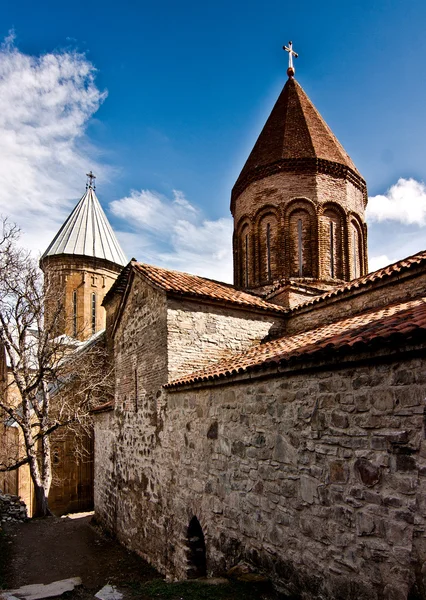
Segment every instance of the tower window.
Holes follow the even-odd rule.
[[[334,240],[335,236],[334,231],[334,222],[330,220],[330,274],[331,278],[335,278],[335,266],[334,247]]]
[[[303,277],[303,248],[302,243],[303,245],[302,226],[302,219],[298,219],[298,259],[299,277]]]
[[[357,254],[358,256],[357,247],[357,234],[355,230],[353,232],[353,254],[354,272],[354,276],[355,280],[358,276],[357,261]]]
[[[248,277],[249,267],[249,241],[248,234],[246,234],[245,239],[245,286],[248,287],[249,275]]]
[[[267,274],[267,278],[269,282],[271,279],[271,230],[270,223],[267,223],[266,234],[266,256]]]
[[[73,336],[77,338],[77,290],[73,290],[72,303],[72,318]]]
[[[92,292],[91,299],[91,321],[92,333],[93,335],[96,331],[96,294]]]

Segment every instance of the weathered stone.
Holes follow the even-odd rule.
[[[367,486],[374,486],[379,482],[381,473],[380,468],[376,466],[366,459],[360,458],[356,460],[354,467],[362,482]]]
[[[305,476],[301,476],[300,481],[300,493],[302,500],[310,504],[312,504],[318,495],[317,490],[320,483],[317,479],[310,477]]]
[[[349,420],[347,414],[336,411],[333,411],[331,415],[331,422],[335,427],[340,428],[347,428],[349,424]]]
[[[273,460],[284,463],[291,464],[296,464],[297,460],[297,451],[282,435],[277,435],[275,439],[275,443],[273,452],[272,456]]]
[[[329,474],[329,479],[331,483],[346,483],[348,479],[349,475],[349,470],[347,464],[341,461],[334,461],[330,463]]]
[[[359,536],[369,535],[373,534],[375,529],[375,525],[374,518],[368,514],[363,512],[359,512],[356,517],[357,531]]]

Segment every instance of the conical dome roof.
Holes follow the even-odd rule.
[[[343,167],[344,172],[350,172],[351,178],[358,181],[359,186],[366,185],[351,159],[330,129],[298,82],[291,77],[287,81],[235,184],[233,191],[233,196],[238,195],[251,182],[278,171],[287,170],[308,171],[312,169],[321,170],[321,163],[326,163],[331,170],[337,171],[336,166]]]
[[[66,254],[84,256],[107,260],[123,267],[128,262],[95,193],[93,186],[88,186],[87,190],[77,205],[67,219],[41,258],[41,260],[49,256]]]

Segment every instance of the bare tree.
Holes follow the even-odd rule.
[[[49,514],[48,497],[52,481],[51,435],[60,428],[90,427],[90,412],[93,405],[109,399],[112,391],[112,374],[108,362],[107,349],[101,334],[86,343],[77,343],[60,334],[64,321],[63,298],[57,296],[57,289],[51,290],[44,286],[42,272],[32,257],[18,246],[19,230],[4,218],[0,223],[0,344],[4,349],[8,367],[8,375],[0,401],[0,410],[19,430],[23,442],[21,455],[10,454],[0,462],[0,471],[11,471],[28,464],[35,491],[35,516],[45,516]],[[49,316],[45,319],[45,307],[49,307]]]

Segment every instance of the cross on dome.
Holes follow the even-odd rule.
[[[293,45],[292,41],[289,41],[288,46],[283,46],[284,50],[289,53],[289,66],[287,70],[287,73],[289,77],[294,77],[295,71],[295,69],[293,63],[293,57],[298,59],[298,53],[296,53],[293,49]]]
[[[96,178],[96,177],[90,169],[89,173],[86,174],[87,178],[86,189],[91,188],[91,189],[95,189],[95,186],[94,181]]]

